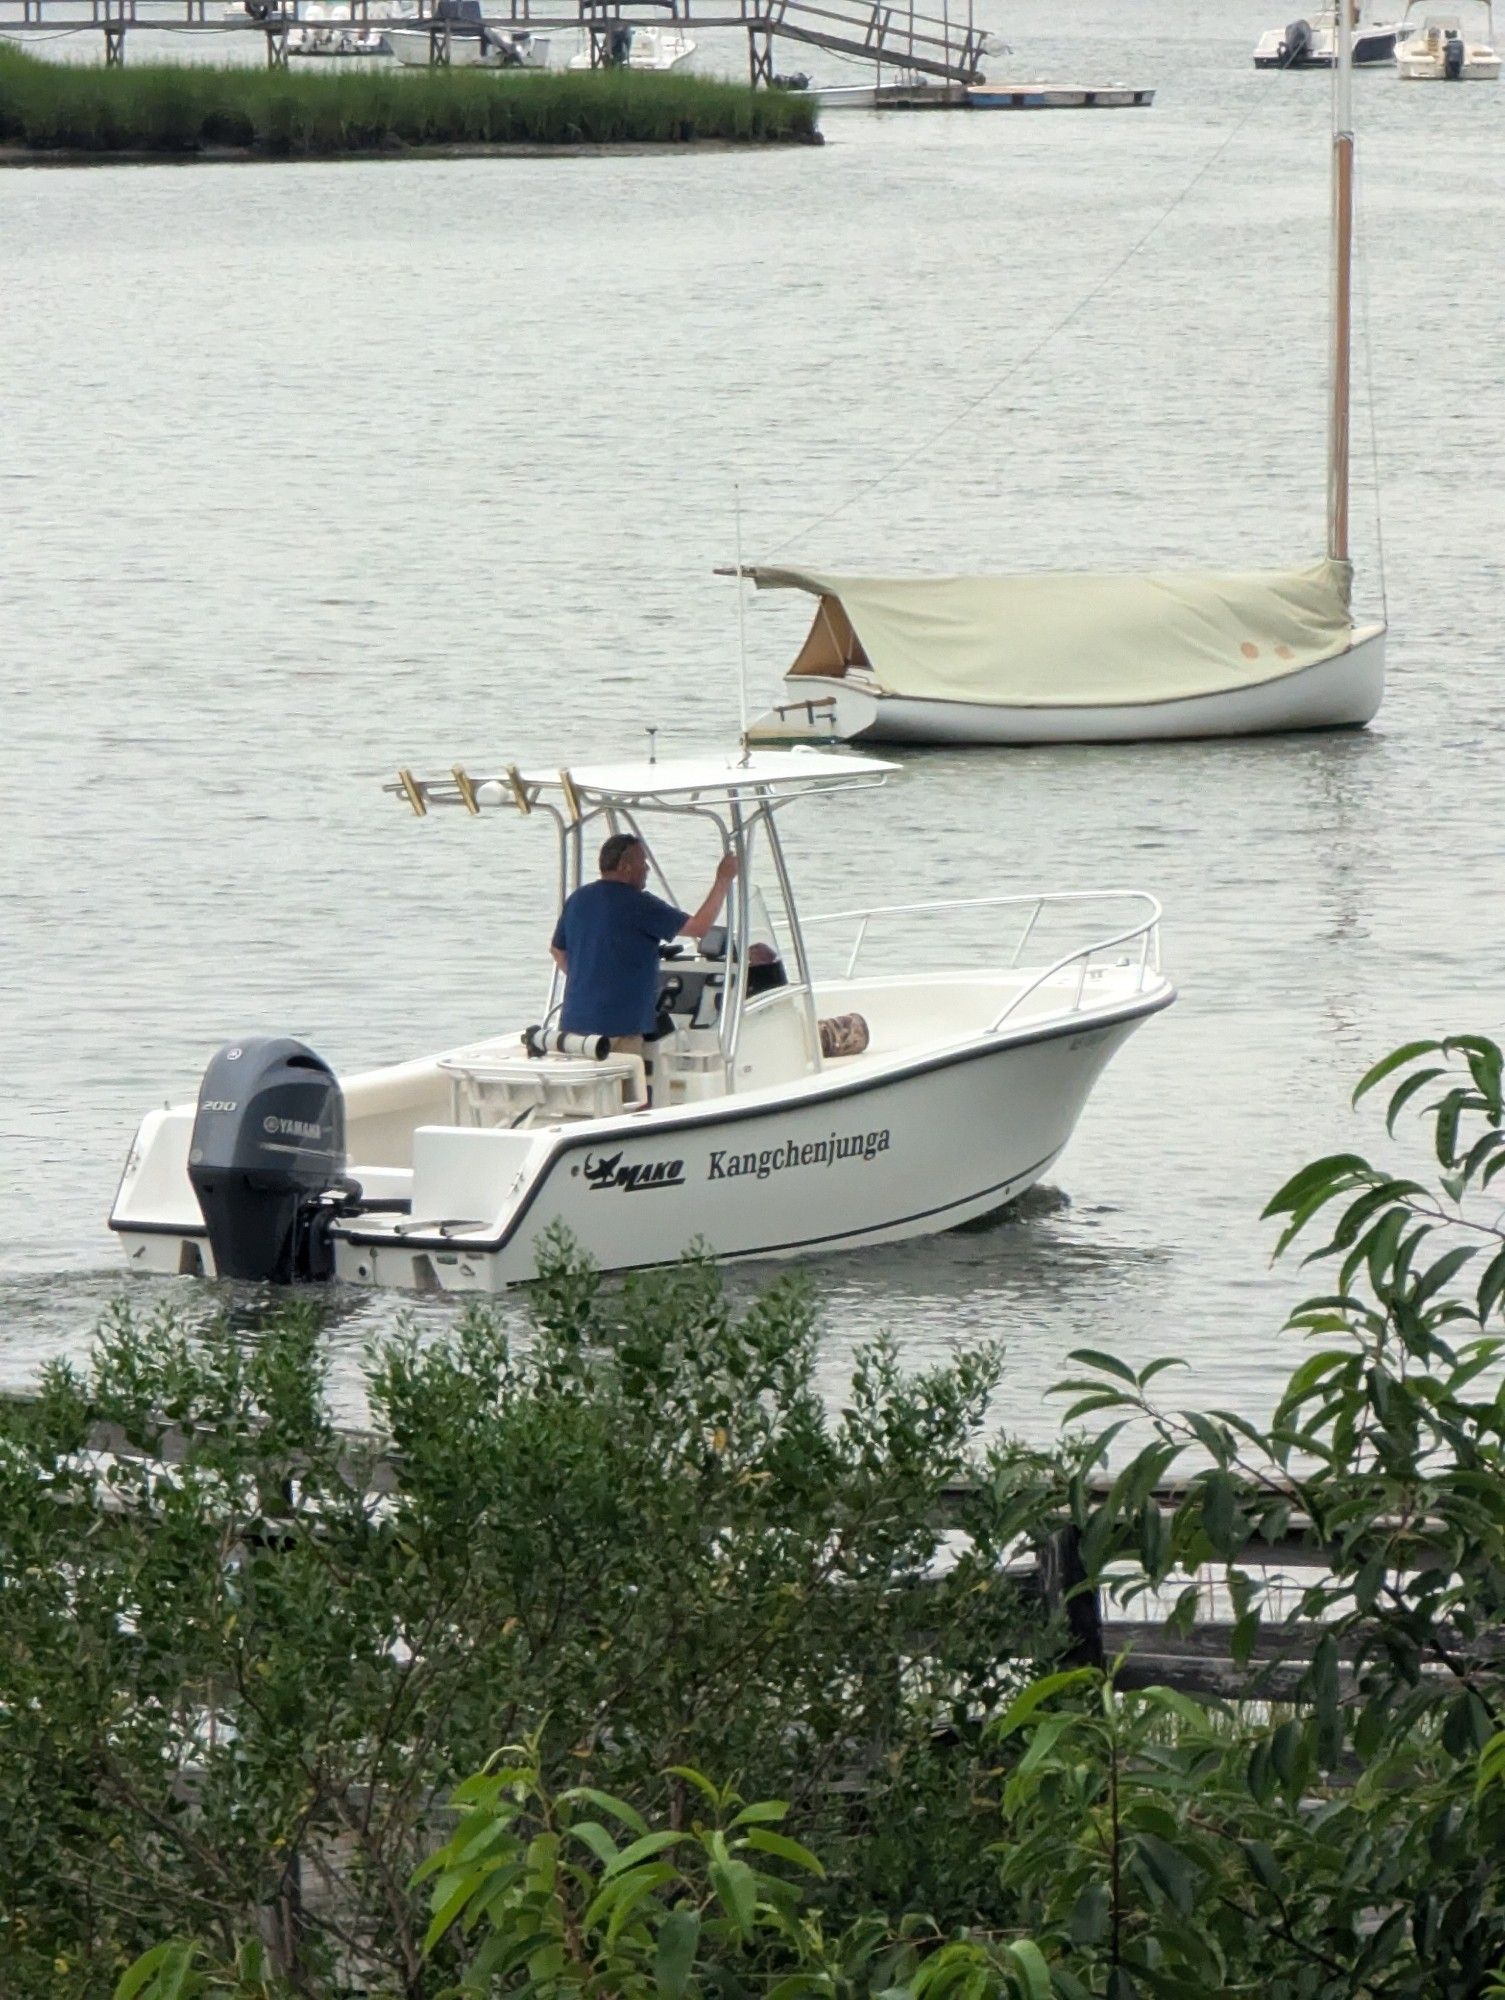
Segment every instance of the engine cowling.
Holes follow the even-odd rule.
[[[188,1173],[204,1218],[217,1272],[221,1277],[288,1283],[328,1277],[331,1268],[327,1240],[318,1223],[347,1191],[344,1096],[331,1068],[312,1050],[290,1037],[260,1037],[229,1044],[220,1049],[204,1072],[190,1144]]]
[[[1310,53],[1312,45],[1312,33],[1309,23],[1304,19],[1297,19],[1288,25],[1278,52],[1284,67],[1296,66],[1303,62]]]

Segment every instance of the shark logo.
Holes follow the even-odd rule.
[[[623,1164],[623,1152],[619,1150],[616,1154],[599,1158],[587,1154],[582,1170],[592,1192],[620,1189],[627,1192],[636,1192],[684,1185],[684,1161],[680,1159]]]

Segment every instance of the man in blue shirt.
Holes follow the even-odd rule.
[[[615,1047],[641,1054],[644,1036],[655,1027],[660,944],[681,935],[699,939],[716,923],[738,868],[734,855],[721,856],[710,893],[692,916],[645,891],[650,862],[640,839],[625,833],[610,836],[599,851],[600,879],[575,890],[565,902],[551,941],[551,954],[567,979],[560,1026],[564,1033],[610,1036]]]

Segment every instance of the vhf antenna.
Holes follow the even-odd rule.
[[[740,497],[740,487],[734,481],[735,574],[737,597],[737,615],[739,650],[739,704],[741,763],[745,765],[749,760],[747,674]]]

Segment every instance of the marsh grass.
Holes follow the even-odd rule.
[[[267,157],[334,156],[430,147],[812,142],[816,137],[814,104],[803,97],[690,75],[565,71],[497,74],[472,70],[373,70],[311,74],[239,66],[138,65],[115,68],[49,63],[0,46],[0,144],[29,150],[191,156],[209,149],[241,149]]]

